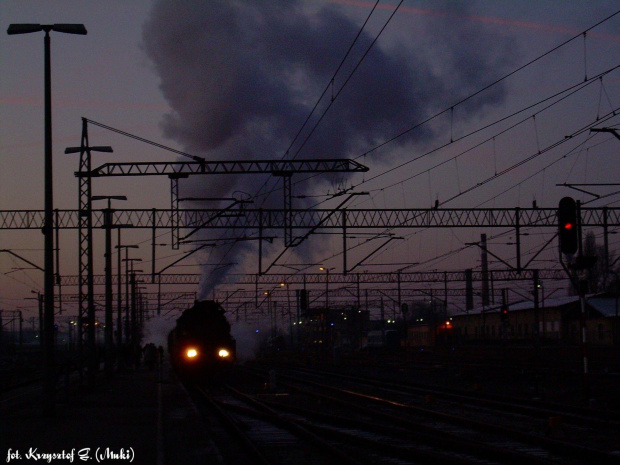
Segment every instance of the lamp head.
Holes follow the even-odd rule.
[[[43,30],[42,25],[38,24],[10,24],[7,30],[7,34],[10,35],[23,34],[37,32]]]
[[[31,33],[41,31],[43,30],[47,32],[52,31],[71,34],[86,35],[87,31],[83,24],[62,24],[46,25],[25,23],[27,24],[10,24],[7,30],[7,34],[11,35]]]

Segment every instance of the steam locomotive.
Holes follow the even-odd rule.
[[[168,334],[168,347],[173,365],[181,375],[190,376],[200,376],[214,373],[232,365],[236,356],[236,342],[230,331],[230,325],[225,316],[225,312],[219,303],[209,300],[195,302],[194,306],[184,311],[178,319],[175,328]]]

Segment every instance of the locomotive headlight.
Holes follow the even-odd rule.
[[[193,359],[197,357],[198,356],[198,352],[197,349],[193,348],[188,348],[185,354],[188,359]]]
[[[219,357],[224,358],[226,358],[230,356],[230,352],[228,350],[224,349],[220,349],[218,353]]]

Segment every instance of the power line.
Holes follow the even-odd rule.
[[[366,151],[354,158],[356,160],[370,154],[380,148],[396,140],[414,130],[417,129],[450,111],[451,112],[456,107],[470,100],[476,96],[484,92],[551,54],[575,40],[581,38],[583,34],[592,30],[619,14],[619,10],[578,34],[556,46],[505,75],[447,108],[418,123],[406,130]],[[521,112],[534,107],[542,103],[574,88],[582,87],[585,82],[581,82],[552,96],[542,100],[519,111],[507,117],[498,120],[468,135],[472,135],[507,119]],[[378,178],[393,171],[449,145],[452,141],[443,145],[420,156],[401,164],[396,167],[392,167],[364,181],[356,187]],[[585,84],[592,83],[593,80],[600,79],[608,73],[613,71],[618,67],[614,67],[592,78],[586,79]],[[305,182],[314,176],[309,176],[295,183]],[[464,139],[465,135],[458,140]],[[313,206],[321,205],[322,202]]]
[[[555,142],[507,168],[493,175],[481,182],[462,191],[441,203],[441,205],[445,204],[482,186],[500,177],[530,161],[565,143],[575,137],[587,131],[594,125],[602,123],[598,119],[594,121],[562,139]],[[603,117],[603,122],[607,119],[615,117],[620,108],[616,108]],[[565,154],[544,168],[549,167],[568,156]],[[380,256],[386,253],[391,249],[398,246],[396,244],[391,247],[389,246],[378,255]],[[415,232],[404,236],[405,242],[419,232]],[[394,230],[392,228],[381,231],[379,234],[385,234]],[[328,258],[333,258],[344,252],[340,252]],[[465,250],[465,247],[457,251]],[[589,139],[594,136],[588,136]],[[433,258],[428,261],[433,261]],[[514,188],[513,185],[510,189]],[[383,189],[378,189],[382,191]]]
[[[620,13],[620,9],[614,13],[590,27],[569,39],[556,46],[505,75],[485,86],[479,90],[473,93],[447,108],[419,123],[405,130],[385,141],[373,147],[357,157],[356,159],[369,154],[386,145],[394,141],[425,124],[459,106],[500,83],[519,72],[577,39],[581,38],[583,35],[601,25]]]
[[[598,79],[620,68],[620,64],[585,82],[578,83],[567,88],[526,107],[518,110],[509,115],[499,119],[480,128],[476,129],[461,137],[428,151],[421,155],[382,172],[365,180],[356,187],[367,183],[410,164],[451,145],[451,144],[461,141],[518,115],[528,110],[536,107],[557,97],[561,97],[560,98],[534,113],[519,121],[507,128],[493,135],[449,159],[437,164],[430,168],[389,185],[381,187],[386,189],[415,178],[458,158],[463,155],[487,143],[492,142],[495,138],[508,132],[539,114],[549,109],[579,92],[586,88]]]
[[[373,40],[340,87],[336,94],[332,96],[330,101],[293,156],[292,159],[295,159],[320,124],[335,101],[349,82],[390,22],[402,4],[404,0],[401,0],[384,24]],[[324,96],[330,86],[332,86],[336,75],[340,70],[345,60],[370,18],[379,2],[378,0],[367,18],[351,46],[332,77],[329,83],[305,122],[286,152],[284,156],[288,155],[291,147],[307,123],[309,119]],[[265,198],[263,204],[269,195],[275,191],[275,186],[269,192],[262,194]],[[261,195],[260,190],[255,196]],[[261,188],[261,190],[267,183],[266,181]]]

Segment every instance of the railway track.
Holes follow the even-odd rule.
[[[42,374],[37,374],[27,378],[22,378],[10,385],[0,389],[0,412],[18,408],[24,404],[32,402],[32,399],[40,395],[42,378]],[[56,382],[56,390],[57,394],[62,395],[64,391],[68,390],[70,385],[78,385],[80,381],[79,373],[75,371],[69,374],[65,373],[62,377],[58,376]]]
[[[0,393],[0,413],[3,412],[18,408],[25,403],[31,402],[33,398],[40,394],[41,388],[38,378],[27,382],[21,383],[20,385],[12,387],[11,389],[2,390]]]
[[[568,369],[569,362],[562,357],[546,358],[542,360],[525,359],[517,354],[512,357],[490,356],[465,356],[456,352],[437,354],[420,353],[410,353],[408,358],[404,358],[403,354],[367,354],[363,357],[351,357],[339,364],[339,369],[356,374],[368,373],[376,378],[400,380],[409,379],[412,384],[423,384],[474,390],[486,396],[508,396],[526,401],[543,401],[548,404],[553,402],[582,407],[586,405],[591,408],[597,407],[602,411],[620,411],[620,399],[617,395],[617,387],[620,376],[618,362],[606,363],[600,362],[597,369],[590,369],[588,387],[584,386],[583,366],[573,360],[570,364],[572,368]]]
[[[479,461],[466,451],[474,449],[471,445],[461,444],[458,452],[448,451],[435,440],[434,448],[417,442],[410,433],[399,427],[391,427],[381,423],[365,422],[357,417],[352,424],[349,414],[339,415],[301,409],[292,413],[289,408],[285,408],[273,399],[290,396],[263,392],[253,395],[245,394],[229,385],[224,391],[208,392],[201,388],[197,389],[200,394],[199,402],[207,405],[211,413],[217,417],[217,422],[209,421],[210,435],[219,446],[223,461],[228,464],[245,463],[310,465],[319,464],[342,464],[365,465],[386,463],[400,465],[431,463],[462,464],[490,464],[503,462],[488,460]],[[509,454],[512,461],[517,457],[513,454]],[[231,448],[230,444],[238,445]]]
[[[486,408],[491,412],[513,413],[538,419],[561,418],[563,423],[593,428],[606,429],[620,434],[620,412],[608,409],[595,408],[534,399],[516,398],[505,395],[489,393],[481,393],[435,385],[407,382],[383,381],[374,377],[347,374],[331,371],[315,370],[296,368],[291,373],[299,372],[303,376],[310,376],[319,380],[338,379],[344,382],[349,381],[355,385],[364,385],[372,388],[383,389],[396,395],[400,394],[406,396],[406,402],[433,403],[439,406],[445,405],[447,409],[460,408],[464,405]]]
[[[595,441],[594,447],[585,446],[579,439],[586,431],[578,429],[538,432],[532,429],[532,415],[501,410],[498,405],[490,406],[471,405],[463,399],[438,402],[428,400],[428,394],[424,394],[424,405],[420,405],[421,393],[413,394],[406,389],[392,385],[378,386],[368,381],[303,370],[278,376],[278,385],[287,395],[262,396],[262,401],[282,415],[292,415],[308,429],[327,440],[334,441],[334,447],[349,451],[349,455],[365,463],[421,463],[497,463],[618,463],[620,457],[612,454],[613,449],[605,449],[608,444]],[[556,435],[574,434],[580,437],[557,438]],[[587,432],[595,438],[597,431]],[[367,451],[357,458],[360,450]]]
[[[317,465],[337,463],[347,465],[362,465],[340,450],[302,426],[299,422],[287,415],[282,415],[264,403],[229,386],[221,386],[215,389],[207,389],[196,385],[192,390],[197,401],[204,409],[208,410],[207,422],[212,440],[217,445],[223,462],[227,464],[252,463],[265,465],[286,464],[297,465],[302,464]]]

